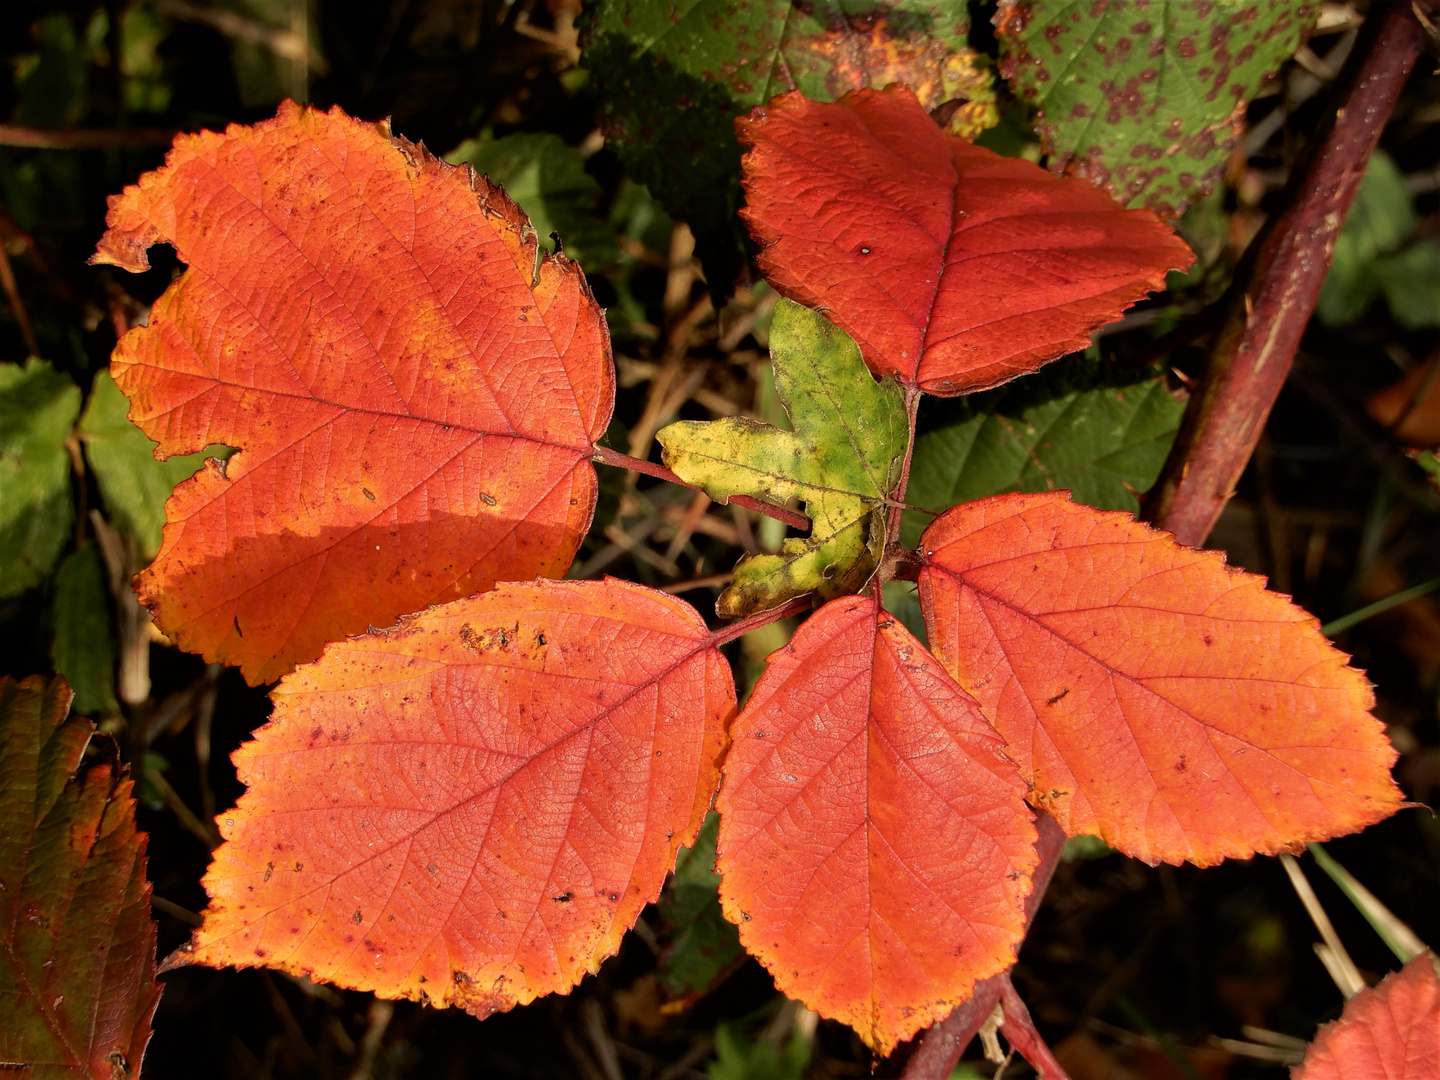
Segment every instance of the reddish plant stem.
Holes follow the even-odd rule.
[[[677,474],[664,466],[605,447],[597,446],[593,448],[593,461],[637,472],[670,482],[694,490],[703,490],[700,486],[683,481]],[[809,518],[794,511],[745,495],[730,495],[728,502],[778,520],[798,530],[809,531],[812,523]]]
[[[1286,209],[1253,244],[1237,273],[1200,387],[1192,397],[1179,434],[1144,514],[1175,535],[1180,543],[1199,547],[1211,531],[1257,444],[1313,310],[1331,260],[1335,240],[1363,178],[1365,168],[1420,51],[1421,29],[1408,1],[1392,0],[1373,9],[1365,34],[1336,86],[1336,105],[1286,189]]]
[[[995,976],[977,985],[971,997],[924,1033],[918,1046],[907,1062],[901,1074],[901,1080],[947,1080],[967,1047],[991,1015],[1000,1000],[1003,976]]]
[[[926,1031],[901,1073],[902,1080],[946,1080],[968,1045],[993,1012],[1009,983],[1008,971],[978,983],[972,997]],[[1036,822],[1038,834],[1036,846],[1040,861],[1032,876],[1033,888],[1025,903],[1026,927],[1028,931],[1061,858],[1066,840],[1064,833],[1048,814],[1039,813]],[[1011,1044],[1038,1068],[1044,1066],[1012,1038]],[[1063,1078],[1063,1072],[1042,1074],[1048,1077]],[[1036,1050],[1037,1056],[1046,1057],[1049,1053],[1047,1046],[1043,1052]],[[1036,1033],[1032,1038],[1041,1046],[1045,1045]],[[1026,1011],[1023,1023],[1030,1022]]]
[[[812,606],[812,596],[795,597],[776,608],[755,614],[735,623],[721,627],[711,633],[706,642],[707,647],[718,647],[736,639],[751,631],[778,621],[789,616],[808,611]]]
[[[687,487],[695,487],[685,483],[675,473],[664,466],[605,447],[596,445],[593,449],[593,461],[637,472]]]
[[[0,145],[18,147],[50,149],[100,149],[162,146],[170,144],[178,132],[172,129],[41,129],[9,124],[0,124]]]
[[[1035,1027],[1027,1007],[1014,988],[1008,973],[998,976],[1001,982],[1000,1003],[1004,1017],[999,1029],[1013,1048],[1035,1067],[1041,1080],[1069,1080],[1067,1074]]]
[[[886,542],[890,544],[898,541],[902,517],[906,508],[903,503],[908,485],[908,481],[913,457],[919,404],[922,394],[917,385],[905,388],[905,401],[908,420],[908,440],[900,477],[892,495],[893,503],[887,519]]]
[[[30,356],[40,356],[40,349],[22,299],[9,257],[2,240],[0,240],[0,283],[12,310],[12,314],[16,322]]]

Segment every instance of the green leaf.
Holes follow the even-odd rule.
[[[32,358],[26,365],[0,364],[0,598],[13,596],[38,583],[48,573],[67,542],[75,515],[70,485],[70,460],[65,445],[80,407],[80,392],[67,376],[56,372],[47,362]]]
[[[1411,256],[1408,251],[1392,261],[1383,257],[1399,248],[1415,229],[1416,221],[1412,196],[1396,163],[1382,150],[1375,151],[1367,165],[1366,174],[1335,244],[1331,265],[1315,308],[1319,317],[1328,327],[1354,324],[1382,293],[1397,298],[1390,306],[1398,318],[1435,319],[1435,312],[1422,310],[1434,276],[1425,265],[1426,255]],[[1418,281],[1404,281],[1410,259],[1417,260]],[[1429,325],[1424,321],[1409,325]]]
[[[71,553],[61,562],[56,574],[53,607],[54,639],[52,645],[52,657],[57,671],[64,675],[74,692],[73,708],[78,712],[91,715],[116,713],[120,709],[114,693],[116,652],[112,630],[105,569],[97,545],[90,544]]]
[[[125,74],[124,89],[127,106],[131,113],[162,113],[167,112],[174,96],[161,48],[171,30],[169,22],[157,12],[141,5],[132,5],[123,12],[121,27],[122,70]]]
[[[711,1080],[801,1080],[809,1063],[811,1049],[809,1039],[800,1031],[794,1031],[783,1049],[774,1043],[763,1039],[751,1042],[736,1035],[729,1024],[722,1023],[717,1027],[715,1036],[716,1058],[709,1064],[707,1072]]]
[[[579,152],[553,133],[515,134],[498,139],[486,136],[466,141],[444,158],[452,164],[466,163],[504,187],[508,195],[524,209],[543,244],[555,232],[561,239],[565,254],[579,261],[591,274],[613,264],[619,253],[614,234],[594,213],[602,192],[599,183],[585,171],[584,161]]]
[[[853,341],[820,314],[783,299],[776,306],[769,338],[778,394],[795,430],[786,431],[739,416],[711,422],[678,421],[658,433],[667,466],[723,504],[734,494],[754,495],[778,503],[801,498],[813,523],[809,538],[786,538],[778,555],[748,555],[736,565],[733,581],[717,601],[717,612],[730,618],[772,608],[793,597],[815,592],[824,600],[860,590],[878,565],[885,541],[886,502],[897,484],[908,439],[908,421],[902,392],[890,379],[877,384],[868,372]]]
[[[625,239],[662,255],[666,252],[674,224],[645,186],[625,177],[621,182],[610,208],[609,225],[612,230]],[[634,256],[622,253],[622,259],[634,260]]]
[[[15,120],[19,125],[39,127],[71,127],[85,115],[87,103],[87,65],[83,43],[78,40],[71,18],[55,13],[44,17],[35,22],[34,33],[39,49],[38,60],[18,82],[20,101]]]
[[[107,371],[97,375],[79,427],[90,468],[94,472],[112,524],[136,537],[142,559],[151,560],[160,548],[165,504],[176,484],[193,476],[207,457],[227,458],[230,452],[225,446],[211,446],[201,453],[174,457],[162,462],[153,457],[156,444],[127,419],[129,403]]]
[[[1355,247],[1360,258],[1368,260],[1398,248],[1413,232],[1417,221],[1413,205],[1413,197],[1399,168],[1391,157],[1382,150],[1376,150],[1367,164],[1365,176],[1347,217],[1342,232]]]
[[[905,501],[938,513],[960,503],[1001,493],[1070,489],[1076,500],[1102,509],[1138,511],[1137,494],[1154,484],[1178,429],[1185,406],[1168,392],[1163,378],[1117,373],[1094,361],[1078,360],[1049,366],[1036,375],[995,390],[956,399],[925,399]],[[902,540],[913,546],[930,517],[907,512],[902,527]]]
[[[1317,14],[1318,4],[1280,0],[1257,4],[1228,0],[1109,0],[1002,0],[996,21],[1002,46],[1001,70],[1021,99],[1039,108],[1038,128],[1053,171],[1083,176],[1128,206],[1151,208],[1163,216],[1177,216],[1191,199],[1212,189],[1245,124],[1245,102],[1256,94],[1264,78],[1295,52]]]
[[[1381,280],[1375,272],[1375,258],[1362,256],[1356,243],[1348,241],[1343,232],[1337,239],[1330,266],[1316,304],[1316,315],[1325,326],[1337,327],[1350,325],[1359,320],[1382,291]]]
[[[1398,253],[1382,257],[1374,264],[1374,275],[1396,321],[1407,328],[1415,329],[1440,325],[1440,246],[1429,240],[1418,242]]]
[[[67,716],[70,693],[62,678],[0,679],[0,1002],[0,1039],[5,1063],[20,1063],[19,1077],[89,1077],[124,1080],[138,1076],[160,990],[155,978],[155,928],[149,916],[151,890],[145,876],[145,837],[135,830],[133,802],[110,739],[98,737],[100,754],[84,755],[94,729],[83,717]]]
[[[1106,857],[1117,852],[1098,837],[1089,835],[1082,835],[1067,839],[1062,852],[1062,859],[1066,861],[1086,861]]]
[[[814,100],[832,101],[850,89],[899,81],[910,86],[930,109],[955,98],[965,101],[949,122],[955,132],[971,136],[998,120],[990,71],[967,44],[968,6],[965,0],[818,0],[760,0],[738,4],[730,0],[601,0],[590,9],[583,63],[592,73],[602,101],[602,123],[628,174],[648,187],[675,217],[689,222],[701,242],[702,257],[720,247],[737,259],[740,241],[732,221],[738,201],[740,151],[732,120],[776,95],[796,88]]]
[[[746,957],[735,926],[724,918],[718,899],[719,876],[714,870],[719,814],[709,812],[693,846],[680,852],[674,874],[657,907],[665,928],[661,938],[666,941],[657,969],[657,978],[668,999],[691,1002],[703,996]]]

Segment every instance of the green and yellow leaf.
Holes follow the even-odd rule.
[[[883,554],[888,501],[899,480],[908,439],[908,420],[903,394],[891,379],[876,383],[868,373],[854,342],[819,313],[782,299],[776,307],[770,335],[777,393],[795,428],[789,432],[741,416],[710,422],[680,421],[659,432],[666,464],[688,483],[696,484],[721,503],[734,495],[751,495],[777,503],[800,499],[813,523],[809,537],[785,539],[779,554],[749,555],[737,564],[733,581],[717,600],[717,612],[730,618],[772,608],[794,597],[815,593],[823,600],[858,591],[869,580]]]

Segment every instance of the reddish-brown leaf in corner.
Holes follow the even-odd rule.
[[[1391,974],[1374,988],[1362,990],[1346,1004],[1340,1020],[1321,1027],[1302,1064],[1292,1073],[1292,1080],[1433,1080],[1440,1075],[1440,980],[1433,955],[1423,954],[1412,959],[1399,973]]]
[[[1305,842],[1356,831],[1393,813],[1404,801],[1388,770],[1397,756],[1373,715],[1370,683],[1322,636],[1315,618],[1264,586],[1264,579],[1226,566],[1222,553],[1192,550],[1131,517],[1075,504],[1062,492],[994,497],[956,507],[936,520],[921,538],[920,592],[932,649],[1000,732],[1032,789],[1031,802],[1053,814],[1069,835],[1091,834],[1143,861],[1215,863],[1224,858],[1297,849]]]
[[[562,257],[537,258],[536,234],[504,192],[371,124],[286,103],[273,121],[179,137],[164,166],[111,200],[108,230],[94,260],[143,271],[149,245],[170,242],[189,268],[155,305],[148,327],[133,330],[116,348],[111,372],[131,400],[131,416],[168,457],[223,442],[240,452],[180,486],[169,504],[162,551],[140,580],[140,593],[165,632],[184,648],[240,666],[250,682],[269,681],[318,654],[326,642],[424,607],[488,588],[497,580],[563,575],[590,520],[595,494],[591,447],[607,425],[613,402],[613,372],[604,320],[577,266]]]
[[[848,1023],[880,1054],[952,1011],[980,980],[1010,966],[1024,932],[1023,900],[1030,891],[1036,833],[1015,768],[973,701],[905,629],[866,595],[833,600],[808,620],[785,648],[774,653],[746,708],[734,725],[718,805],[721,815],[718,849],[722,904],[748,950],[769,968],[781,990],[826,1016]]]
[[[239,776],[250,790],[218,820],[225,840],[203,880],[212,901],[190,945],[166,964],[263,965],[393,997],[459,1005],[481,1016],[571,987],[614,951],[645,903],[655,899],[680,847],[693,842],[716,785],[724,725],[736,706],[730,669],[695,611],[679,599],[625,581],[514,583],[407,618],[398,627],[327,646],[322,658],[285,678],[274,692],[274,719],[234,754]]]
[[[1000,156],[942,132],[910,91],[897,87],[884,91],[857,90],[833,104],[813,102],[792,91],[737,122],[743,139],[752,147],[744,159],[745,219],[761,248],[760,267],[784,296],[825,310],[859,345],[872,370],[933,394],[952,395],[993,387],[1088,344],[1090,334],[1193,261],[1187,246],[1149,211],[1127,211],[1085,181],[1054,178],[1032,163]]]
[[[155,977],[155,927],[150,918],[151,889],[145,875],[145,834],[136,832],[130,782],[117,769],[113,743],[100,735],[109,752],[84,758],[95,728],[83,717],[67,715],[72,694],[62,678],[0,679],[0,1074],[20,1077],[131,1080],[139,1074],[161,988]]]

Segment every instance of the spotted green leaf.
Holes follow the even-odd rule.
[[[1319,4],[1301,0],[1001,0],[997,23],[1002,47],[1001,70],[1021,99],[1038,107],[1038,130],[1053,170],[1086,177],[1129,207],[1147,207],[1166,217],[1178,215],[1192,199],[1211,190],[1244,127],[1247,103],[1270,73],[1295,52],[1315,18]]]
[[[1083,360],[1053,365],[1031,378],[1016,381],[1000,389],[956,399],[924,399],[905,502],[939,512],[960,503],[1002,493],[1070,489],[1076,500],[1103,509],[1138,511],[1137,494],[1153,485],[1178,429],[1185,406],[1167,390],[1164,379],[1143,374],[1118,377],[1099,364]],[[903,522],[902,539],[913,546],[930,517],[910,512]]]
[[[26,365],[0,364],[0,597],[13,596],[38,583],[50,570],[67,542],[74,517],[70,483],[70,459],[65,446],[80,408],[80,391],[67,376],[56,372],[47,362],[32,358]]]
[[[659,432],[666,464],[687,482],[698,485],[719,502],[739,493],[782,503],[793,498],[801,499],[813,524],[809,537],[785,539],[779,553],[746,556],[736,567],[734,579],[716,603],[719,614],[734,617],[772,608],[791,598],[813,592],[826,599],[858,591],[872,575],[884,547],[886,502],[897,484],[908,439],[908,421],[902,392],[890,379],[877,384],[869,374],[854,342],[819,313],[782,299],[776,307],[769,337],[778,395],[795,429],[789,432],[739,416],[711,422],[681,421]]]

